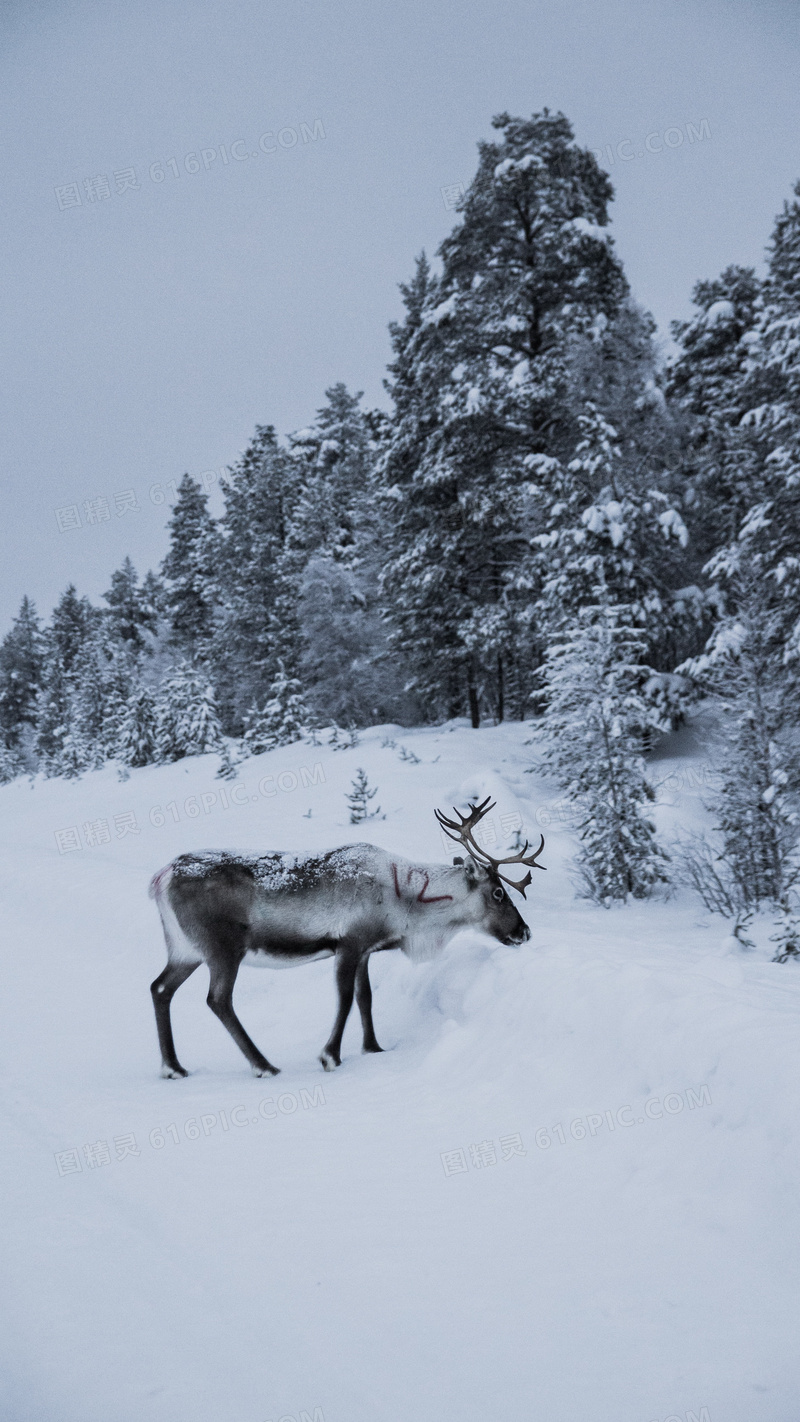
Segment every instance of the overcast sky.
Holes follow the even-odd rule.
[[[687,315],[692,285],[733,261],[760,266],[772,222],[800,172],[800,5],[781,0],[461,0],[230,0],[22,3],[7,0],[2,10],[3,412],[0,448],[4,494],[0,626],[5,629],[25,591],[47,612],[68,580],[97,597],[127,551],[142,572],[162,557],[168,480],[221,469],[244,448],[256,423],[273,423],[282,435],[309,422],[335,380],[365,391],[365,404],[387,404],[381,384],[389,352],[386,325],[402,311],[397,290],[423,246],[431,254],[456,219],[440,189],[470,182],[477,146],[498,110],[527,115],[546,106],[566,112],[581,143],[603,151],[616,189],[612,229],[636,297],[653,312],[666,338],[670,318]],[[76,505],[82,525],[59,530],[55,510]],[[119,499],[131,489],[138,509]]]

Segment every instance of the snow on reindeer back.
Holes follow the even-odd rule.
[[[369,869],[367,852],[371,846],[358,844],[329,851],[278,851],[257,855],[244,851],[207,850],[181,855],[174,863],[182,878],[202,878],[214,869],[226,866],[237,866],[250,871],[261,889],[269,893],[306,889],[331,879],[339,883],[360,880]]]

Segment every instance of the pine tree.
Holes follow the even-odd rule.
[[[0,785],[9,783],[25,771],[24,760],[17,747],[8,745],[4,739],[0,736]]]
[[[371,720],[396,719],[405,705],[397,659],[388,657],[387,626],[380,607],[378,579],[384,541],[372,490],[378,450],[385,444],[386,418],[381,412],[362,413],[359,394],[351,395],[342,383],[326,391],[327,405],[318,411],[316,423],[292,436],[290,446],[297,468],[297,502],[288,531],[285,567],[295,585],[300,635],[300,652],[293,665],[307,701],[323,724],[333,721],[363,724]]]
[[[626,605],[645,638],[645,658],[660,671],[670,672],[686,644],[697,643],[698,628],[702,629],[703,608],[700,596],[683,585],[688,533],[680,513],[651,471],[633,468],[616,430],[589,400],[578,419],[579,437],[573,458],[564,467],[559,461],[542,456],[531,462],[546,531],[532,536],[537,552],[530,581],[541,587],[537,607],[538,621],[550,639],[573,623],[581,607],[602,603]]]
[[[170,535],[170,548],[162,563],[162,575],[166,584],[164,603],[169,622],[171,639],[188,657],[205,658],[214,628],[214,617],[217,598],[216,569],[219,553],[219,539],[215,523],[208,510],[208,497],[199,484],[186,473],[182,478],[168,524]]]
[[[544,761],[580,813],[578,867],[587,895],[604,904],[647,896],[665,878],[666,855],[656,842],[654,826],[645,813],[654,796],[643,767],[641,730],[652,714],[640,692],[650,669],[643,663],[645,644],[641,631],[631,623],[629,608],[601,606],[581,608],[576,624],[549,649],[542,677],[548,704],[537,736],[544,744]]]
[[[457,715],[467,706],[474,726],[485,708],[502,720],[510,686],[520,711],[530,684],[530,588],[524,569],[528,551],[525,524],[531,457],[557,449],[569,427],[571,349],[599,318],[613,319],[627,296],[627,285],[605,227],[612,186],[589,152],[577,148],[567,119],[545,111],[526,121],[501,115],[493,121],[501,141],[481,144],[479,170],[462,204],[463,220],[441,245],[442,277],[432,278],[424,260],[404,294],[408,315],[404,325],[393,329],[396,428],[383,465],[383,498],[393,536],[383,582],[395,627],[395,643],[414,667],[414,680],[433,714]]]
[[[98,624],[92,636],[78,654],[73,671],[70,701],[70,723],[80,743],[86,746],[90,764],[96,768],[115,755],[121,725],[127,704],[140,675],[140,664],[136,639],[121,639],[113,620],[107,618]]]
[[[23,727],[33,727],[36,722],[36,707],[42,672],[43,648],[40,624],[34,604],[24,596],[18,614],[0,646],[0,740],[8,747],[18,746]]]
[[[271,686],[269,699],[261,711],[253,710],[246,717],[246,727],[244,737],[244,746],[250,754],[259,754],[265,751],[300,740],[308,727],[309,714],[303,700],[302,687],[300,681],[287,675],[282,665]]]
[[[318,411],[315,425],[300,431],[291,438],[290,446],[298,471],[297,505],[292,514],[288,540],[307,556],[324,555],[351,567],[359,561],[359,537],[369,519],[368,495],[375,453],[375,443],[360,404],[362,391],[352,395],[341,381],[326,391],[327,404]]]
[[[258,426],[254,440],[222,485],[226,505],[219,558],[220,621],[212,647],[217,685],[225,689],[221,708],[226,732],[240,734],[246,709],[265,703],[281,662],[293,676],[301,642],[297,608],[297,565],[288,548],[288,532],[296,501],[297,469],[295,461],[278,444],[273,427]]]
[[[370,804],[377,794],[377,787],[371,789],[364,769],[359,767],[351,784],[352,788],[350,793],[345,797],[350,808],[350,824],[356,824],[380,817],[380,807],[370,810]]]
[[[159,757],[157,704],[150,687],[142,686],[132,692],[120,721],[115,750],[116,757],[125,765],[135,769],[156,762]]]
[[[716,821],[712,843],[714,870],[707,869],[713,858],[698,839],[683,846],[688,875],[710,908],[728,912],[754,909],[764,902],[787,906],[800,869],[800,829],[793,801],[798,787],[798,768],[792,741],[797,718],[792,682],[781,656],[782,629],[779,617],[766,608],[762,582],[754,568],[739,567],[733,590],[737,610],[722,619],[715,629],[705,653],[682,668],[700,684],[720,713],[719,788],[711,803]]]
[[[697,282],[692,296],[698,314],[686,322],[673,322],[672,334],[680,349],[668,368],[667,396],[678,423],[682,449],[686,515],[690,522],[699,570],[711,553],[734,537],[748,505],[753,462],[739,428],[750,403],[748,384],[752,369],[752,346],[763,305],[762,284],[752,269],[730,265],[717,280]]]
[[[43,658],[41,682],[37,703],[36,751],[47,775],[60,774],[59,759],[70,730],[70,701],[74,683],[73,670],[79,653],[90,638],[101,616],[85,597],[78,598],[74,585],[70,584],[54,609],[51,620],[43,635]],[[70,749],[70,764],[74,763],[77,752]]]
[[[419,718],[420,708],[404,687],[410,672],[388,647],[387,628],[375,587],[376,579],[364,574],[363,564],[357,570],[326,556],[313,556],[304,569],[298,601],[303,637],[299,674],[309,712],[307,719],[322,725],[332,724],[362,726],[390,721],[410,724]],[[374,545],[365,552],[365,561],[371,560]]]
[[[157,724],[156,741],[159,760],[174,761],[190,755],[198,755],[220,749],[222,740],[214,693],[207,676],[202,668],[182,661],[161,685],[157,699]]]
[[[137,651],[141,651],[147,643],[146,633],[154,633],[156,625],[156,613],[149,595],[150,589],[139,585],[138,575],[130,558],[126,557],[121,568],[112,574],[111,588],[103,595],[109,609],[108,616],[114,635]]]
[[[773,958],[773,962],[784,963],[792,959],[800,958],[800,918],[787,907],[784,911],[776,924],[776,933],[769,940],[777,944]]]
[[[709,597],[727,616],[736,613],[740,589],[746,588],[749,600],[754,579],[762,612],[780,623],[775,655],[793,667],[800,663],[800,496],[800,320],[795,297],[800,284],[800,201],[794,201],[777,218],[770,249],[769,271],[757,304],[752,326],[742,339],[746,345],[745,369],[735,408],[726,418],[725,439],[736,473],[735,489],[723,481],[712,491],[720,506],[714,549],[705,570],[711,584]]]

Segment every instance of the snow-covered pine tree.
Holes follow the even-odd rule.
[[[157,751],[159,760],[174,761],[190,755],[204,754],[221,748],[221,733],[214,692],[205,669],[183,660],[160,686],[157,698]]]
[[[166,585],[164,604],[170,630],[170,640],[190,659],[201,660],[207,657],[214,628],[215,607],[218,599],[216,572],[219,550],[219,537],[215,523],[208,510],[208,497],[199,484],[185,473],[178,487],[177,497],[168,522],[170,548],[161,565],[162,576]]]
[[[43,655],[43,642],[39,619],[32,601],[24,596],[18,614],[0,645],[0,743],[9,748],[18,746],[24,732],[28,738],[36,722],[37,698],[41,682]]]
[[[613,319],[627,295],[627,285],[606,228],[612,186],[590,152],[577,148],[567,118],[545,111],[525,121],[503,114],[493,121],[501,140],[480,145],[479,170],[461,205],[463,219],[441,246],[442,276],[434,279],[421,261],[414,284],[405,289],[407,322],[391,331],[395,354],[390,390],[396,406],[395,430],[383,466],[383,497],[392,537],[383,581],[397,644],[414,668],[414,679],[431,715],[454,715],[468,707],[474,726],[486,710],[502,720],[510,692],[517,715],[527,698],[532,670],[524,506],[530,475],[527,457],[553,451],[569,423],[571,343],[600,317]]]
[[[772,961],[781,963],[800,958],[800,918],[787,907],[779,918],[775,926],[777,930],[769,939],[777,945]]]
[[[10,746],[0,737],[0,785],[9,783],[25,771],[25,766],[19,751],[16,747]]]
[[[140,673],[141,656],[134,639],[121,636],[112,614],[100,614],[75,657],[67,680],[66,703],[66,733],[62,748],[53,763],[53,773],[74,776],[88,769],[96,768],[115,755],[120,728],[126,706]]]
[[[142,767],[155,762],[159,759],[157,706],[155,696],[148,686],[140,686],[132,691],[120,721],[114,756],[130,768]]]
[[[729,266],[715,281],[698,281],[692,295],[698,313],[687,322],[673,322],[672,333],[679,349],[667,368],[666,394],[676,422],[681,448],[681,462],[685,482],[684,513],[691,530],[697,570],[720,545],[734,538],[748,506],[753,458],[738,428],[751,402],[747,388],[752,368],[752,345],[763,304],[762,283],[751,268]]]
[[[747,596],[743,614],[752,615],[751,600],[755,595],[761,614],[774,630],[775,673],[784,662],[796,684],[800,664],[800,364],[800,314],[797,307],[797,292],[800,287],[800,199],[785,205],[773,232],[767,277],[756,302],[753,324],[743,335],[746,357],[735,404],[725,416],[723,434],[736,471],[735,487],[719,479],[720,516],[715,531],[715,549],[704,570],[711,584],[708,596],[727,620],[737,614],[740,596]],[[711,484],[709,498],[717,497],[717,485]]]
[[[226,508],[221,527],[218,581],[221,612],[212,647],[216,683],[220,690],[220,712],[226,733],[240,735],[246,710],[265,703],[281,661],[293,676],[301,643],[297,603],[297,562],[288,549],[288,531],[296,504],[297,466],[287,451],[280,448],[273,427],[258,426],[253,441],[222,485]]]
[[[366,773],[362,768],[358,768],[355,776],[351,783],[351,792],[345,796],[350,809],[350,824],[358,824],[370,819],[378,818],[382,814],[379,806],[374,809],[370,809],[371,802],[377,794],[377,787],[370,788]]]
[[[78,653],[90,638],[101,616],[85,597],[78,598],[74,585],[70,584],[55,607],[49,624],[43,633],[43,657],[40,689],[37,699],[36,752],[47,775],[60,775],[59,758],[70,728],[70,700],[73,683],[72,672]],[[71,748],[69,760],[74,763],[76,752]]]
[[[409,724],[419,718],[419,708],[404,686],[410,672],[387,646],[387,627],[375,588],[375,581],[362,566],[356,570],[325,556],[313,556],[304,568],[299,603],[303,642],[299,670],[309,714],[319,725],[365,725],[393,721]],[[374,546],[364,556],[371,563]]]
[[[652,714],[641,693],[650,669],[642,663],[646,644],[642,632],[632,621],[629,608],[606,606],[582,607],[576,623],[549,649],[542,675],[547,706],[535,740],[543,746],[545,763],[579,812],[580,849],[577,865],[586,894],[602,904],[647,896],[659,884],[666,881],[667,856],[656,841],[654,826],[645,809],[654,797],[643,764],[641,729]]]
[[[360,404],[363,391],[352,395],[341,382],[325,391],[327,404],[318,411],[315,424],[298,432],[290,440],[291,453],[298,467],[297,503],[292,515],[288,540],[307,556],[324,555],[349,566],[359,563],[359,536],[369,515],[368,497],[375,450],[375,442]]]
[[[270,688],[269,698],[262,710],[254,709],[245,716],[244,747],[249,754],[258,754],[277,747],[294,743],[302,738],[309,724],[309,714],[304,702],[301,684],[299,680],[288,675],[285,669],[280,665],[278,673]]]
[[[400,709],[407,709],[402,692],[403,678],[395,656],[389,660],[386,623],[379,606],[378,575],[382,560],[382,532],[373,495],[374,466],[385,431],[385,417],[379,412],[363,413],[360,408],[360,393],[352,395],[340,383],[327,391],[327,405],[318,411],[316,423],[291,437],[290,448],[298,469],[298,495],[287,538],[297,587],[301,650],[294,667],[302,683],[305,700],[321,723],[362,723],[399,718]]]
[[[540,588],[536,606],[537,621],[551,640],[574,622],[581,607],[602,603],[627,605],[632,621],[643,633],[646,660],[660,673],[670,673],[682,651],[695,650],[703,623],[703,601],[699,590],[685,587],[687,528],[665,489],[658,487],[660,473],[634,467],[613,426],[590,400],[577,420],[579,437],[573,457],[565,464],[546,456],[532,456],[531,469],[535,492],[534,509],[541,507],[544,531],[532,536],[536,550],[531,581]]]
[[[112,574],[110,589],[103,595],[108,607],[108,618],[114,636],[138,654],[147,644],[147,634],[155,632],[157,617],[152,601],[149,588],[139,584],[138,575],[130,557],[126,557],[120,569]]]
[[[797,716],[793,683],[782,658],[782,630],[780,618],[768,608],[759,572],[742,559],[731,584],[735,610],[718,622],[705,653],[681,668],[704,689],[719,713],[719,788],[709,804],[716,822],[709,852],[702,838],[685,844],[683,850],[687,876],[710,908],[731,913],[757,908],[762,903],[781,905],[788,910],[789,898],[800,873],[800,828],[795,803],[800,778],[793,742]]]

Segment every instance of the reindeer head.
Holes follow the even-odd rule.
[[[486,920],[483,926],[503,943],[517,944],[530,938],[530,931],[508,896],[503,884],[515,889],[525,898],[525,890],[532,880],[531,868],[545,868],[537,862],[544,846],[543,836],[538,850],[528,856],[528,841],[517,854],[500,859],[495,858],[476,843],[472,833],[475,827],[495,806],[488,796],[480,805],[469,804],[469,815],[463,816],[454,808],[457,820],[448,819],[437,809],[435,814],[440,826],[449,837],[464,847],[469,857],[464,865],[467,876],[474,889],[481,889],[486,903]],[[519,881],[509,878],[500,872],[502,866],[517,864],[527,867],[528,873]],[[456,859],[455,863],[464,863],[463,859]]]

